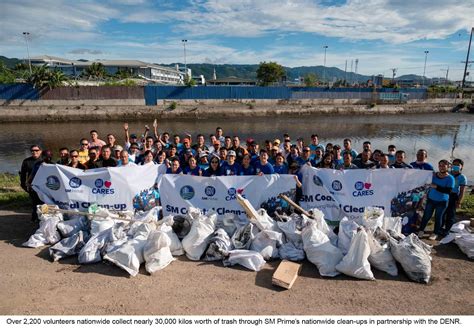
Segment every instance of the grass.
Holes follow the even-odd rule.
[[[28,194],[20,187],[20,180],[18,175],[14,175],[6,173],[0,173],[0,210],[10,210],[29,209],[31,205]]]
[[[474,218],[474,194],[466,194],[460,209],[458,209],[457,213],[459,218],[465,219]]]

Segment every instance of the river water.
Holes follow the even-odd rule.
[[[167,131],[173,134],[191,133],[193,137],[198,133],[203,133],[206,137],[215,131],[216,126],[222,126],[225,135],[239,135],[242,141],[251,136],[260,143],[267,139],[282,138],[285,132],[289,133],[293,140],[302,136],[308,144],[312,133],[319,134],[321,143],[336,143],[342,145],[342,140],[347,137],[352,139],[354,148],[360,152],[364,140],[370,140],[374,149],[380,149],[385,152],[389,144],[393,144],[406,152],[409,162],[414,161],[416,150],[422,148],[428,150],[429,161],[434,164],[441,159],[462,158],[465,162],[464,171],[471,183],[474,178],[474,115],[461,113],[386,115],[360,115],[344,116],[338,115],[267,118],[229,118],[216,120],[202,119],[185,120],[181,119],[165,120],[159,122],[159,132]],[[2,123],[0,131],[0,172],[18,172],[22,160],[29,155],[29,145],[36,143],[52,150],[56,156],[60,147],[78,148],[80,138],[84,137],[89,138],[90,129],[96,129],[103,140],[109,132],[115,134],[120,144],[123,144],[123,134],[122,123],[117,121],[51,123],[47,122],[35,123]],[[152,122],[137,121],[129,123],[131,133],[142,134],[145,123],[151,126]]]

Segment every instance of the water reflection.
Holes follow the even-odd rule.
[[[159,122],[159,132],[167,131],[173,134],[191,133],[194,137],[197,133],[209,134],[214,133],[216,126],[221,126],[224,130],[225,135],[239,135],[242,141],[250,137],[262,142],[266,139],[281,138],[286,131],[294,139],[302,137],[309,143],[311,134],[317,133],[322,143],[328,142],[342,144],[342,140],[347,137],[351,138],[356,149],[361,150],[363,141],[370,140],[374,149],[385,151],[390,143],[407,152],[407,159],[413,162],[417,148],[424,148],[428,150],[430,162],[434,163],[443,158],[451,159],[453,140],[457,133],[456,146],[452,155],[465,160],[465,172],[470,179],[474,179],[473,151],[474,141],[474,116],[467,114],[450,114],[396,115],[384,116],[380,115],[322,116],[305,116],[276,118],[254,118],[248,117],[237,119],[204,120],[200,119],[186,120],[164,120]],[[112,121],[53,123],[48,122],[34,123],[14,123],[2,124],[0,131],[0,172],[17,172],[22,160],[29,155],[29,145],[36,143],[51,149],[56,153],[60,147],[78,148],[80,138],[84,137],[88,138],[90,129],[97,129],[104,140],[107,133],[114,133],[118,140],[123,142],[124,136],[121,122]],[[145,123],[151,125],[151,121],[130,122],[130,132],[142,135]]]

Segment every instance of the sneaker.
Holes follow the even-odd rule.
[[[436,240],[438,237],[438,235],[437,235],[433,233],[433,234],[430,235],[429,240]]]
[[[424,235],[424,231],[419,231],[418,234],[418,238],[422,239]]]

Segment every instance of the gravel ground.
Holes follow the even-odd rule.
[[[35,230],[27,214],[0,210],[0,315],[7,315],[178,315],[406,315],[474,315],[474,262],[469,260],[454,244],[435,246],[433,252],[432,281],[427,285],[410,282],[401,269],[398,277],[394,278],[382,272],[374,270],[376,281],[364,281],[341,275],[332,279],[321,278],[314,264],[304,262],[301,274],[290,291],[271,286],[271,277],[280,261],[268,262],[260,272],[251,272],[242,267],[224,268],[220,262],[192,262],[181,256],[166,268],[152,276],[146,274],[143,265],[137,277],[129,277],[126,272],[110,264],[79,265],[75,256],[55,263],[50,261],[47,248],[37,249],[24,248],[20,246]]]

